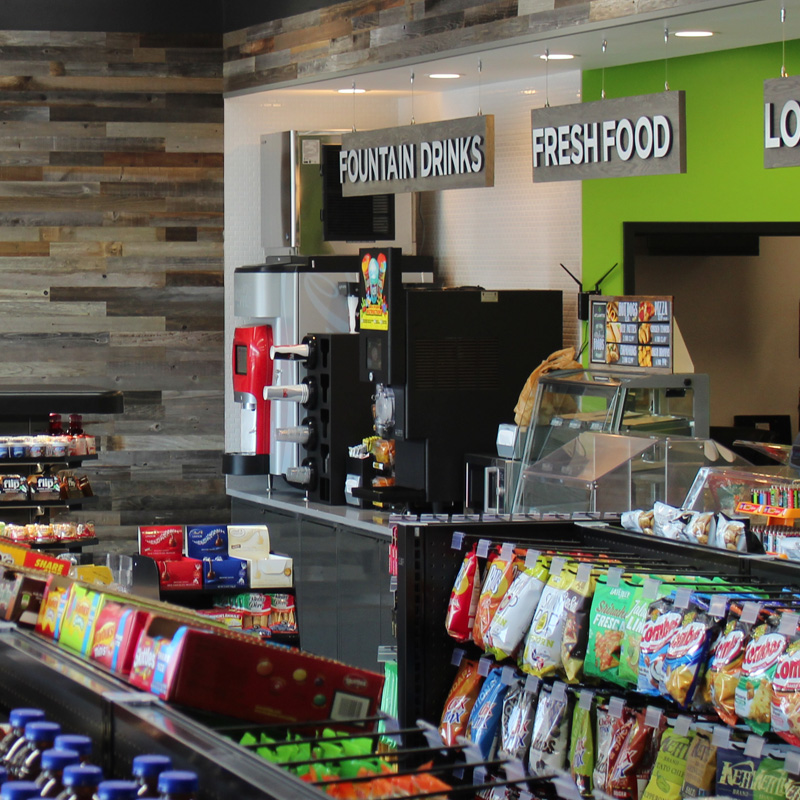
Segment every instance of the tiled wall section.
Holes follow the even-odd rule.
[[[125,413],[115,418],[85,418],[87,432],[100,436],[101,458],[86,465],[97,498],[92,506],[70,516],[96,521],[104,549],[136,550],[136,525],[161,521],[216,521],[229,515],[221,472],[223,437],[223,161],[222,54],[220,37],[63,32],[1,32],[0,39],[0,334],[3,344],[0,385],[117,389],[125,392]]]
[[[581,241],[580,183],[538,185],[531,182],[530,109],[544,103],[544,86],[528,81],[483,89],[482,111],[495,115],[496,134],[495,184],[494,188],[439,192],[422,198],[425,237],[421,251],[435,256],[441,277],[447,285],[480,284],[490,288],[552,288],[565,290],[565,342],[576,342],[575,284],[558,265],[561,261],[580,277]],[[232,274],[235,267],[263,260],[260,241],[258,149],[261,134],[288,129],[351,129],[353,122],[353,102],[323,89],[309,90],[281,90],[228,98],[225,105],[226,223],[225,260],[228,320],[233,318]],[[474,91],[415,96],[413,114],[416,123],[473,115],[477,109]],[[356,107],[356,120],[378,119],[384,127],[410,124],[411,107],[407,97],[376,96],[359,96]],[[549,82],[550,105],[576,102],[580,76],[576,71]],[[225,442],[230,450],[238,447],[237,418],[228,389]],[[230,324],[225,334],[228,344],[232,333]]]

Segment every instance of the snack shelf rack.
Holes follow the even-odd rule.
[[[767,517],[768,525],[794,525],[795,520],[800,519],[800,508],[790,508],[746,502],[739,502],[736,507],[736,512],[750,515]]]

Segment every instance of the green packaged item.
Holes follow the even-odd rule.
[[[570,774],[582,796],[591,798],[593,790],[593,783],[592,778],[594,767],[594,723],[591,696],[586,701],[582,695],[573,710],[569,752]]]
[[[789,777],[784,767],[784,761],[772,758],[766,757],[761,760],[756,770],[753,783],[753,800],[786,800],[786,794]]]
[[[620,652],[620,660],[618,670],[619,684],[635,687],[638,683],[639,673],[640,642],[650,604],[654,598],[645,597],[645,583],[633,587],[629,603],[628,612],[622,629],[623,633]],[[665,596],[670,590],[661,583],[655,591],[656,598]]]
[[[773,680],[778,663],[788,644],[788,636],[778,632],[777,624],[768,623],[758,625],[752,630],[750,639],[747,643],[739,677],[735,692],[735,712],[739,718],[745,720],[750,728],[760,735],[770,730],[773,695]]]
[[[621,580],[617,586],[611,586],[606,582],[598,582],[595,591],[590,613],[590,623],[587,650],[584,666],[584,675],[623,685],[627,682],[620,676],[622,643],[625,634],[624,630],[634,594],[637,587]]]
[[[690,731],[687,735],[680,735],[673,729],[668,729],[663,734],[660,747],[650,780],[640,800],[681,800],[681,792],[685,776],[689,748],[694,737],[694,733]]]

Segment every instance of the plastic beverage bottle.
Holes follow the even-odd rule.
[[[97,788],[94,795],[94,800],[136,800],[138,787],[136,783],[132,781],[120,780],[107,780],[100,783]]]
[[[5,782],[0,789],[0,800],[28,800],[28,798],[39,798],[39,788],[33,781],[12,781]]]
[[[175,770],[161,772],[158,781],[158,795],[161,800],[196,800],[199,783],[197,774],[191,771]]]
[[[19,748],[25,743],[24,730],[25,726],[28,722],[44,720],[45,714],[43,710],[35,708],[16,708],[11,710],[9,717],[9,722],[12,729],[0,741],[0,757],[5,763],[11,756],[12,748]]]
[[[158,794],[158,778],[161,773],[172,768],[172,762],[170,757],[158,754],[145,754],[134,757],[132,767],[133,780],[139,785],[138,797],[156,798]]]
[[[45,721],[36,721],[28,723],[25,727],[25,744],[17,753],[10,766],[12,777],[17,780],[34,781],[41,771],[41,755],[43,751],[52,748],[55,737],[61,732],[61,727],[58,723]]]
[[[58,795],[57,800],[92,800],[99,785],[103,779],[102,769],[98,766],[90,764],[74,764],[68,766],[64,769],[62,780],[64,787],[63,791]]]
[[[75,750],[53,749],[42,751],[41,760],[41,772],[34,782],[39,786],[41,797],[56,797],[63,789],[62,777],[64,769],[69,765],[80,763],[80,756]]]
[[[54,741],[54,749],[73,750],[79,754],[81,763],[87,763],[91,760],[93,745],[90,737],[82,734],[59,734]]]

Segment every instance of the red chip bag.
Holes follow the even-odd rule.
[[[476,702],[483,679],[478,673],[478,663],[464,658],[461,663],[445,704],[439,729],[442,739],[447,746],[452,746],[456,744],[456,737],[465,735],[471,711]]]
[[[448,634],[459,642],[467,641],[471,638],[480,592],[480,578],[477,553],[474,547],[473,550],[465,556],[451,592],[446,621],[446,629]]]
[[[490,561],[487,567],[478,602],[472,634],[473,640],[480,648],[485,649],[484,638],[488,632],[492,620],[516,574],[517,568],[517,563],[513,555],[506,561],[498,555]]]

